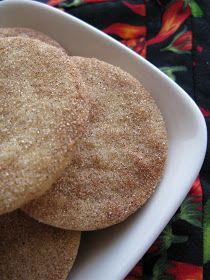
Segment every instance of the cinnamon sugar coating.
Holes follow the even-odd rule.
[[[78,141],[72,162],[67,167],[62,177],[54,184],[53,188],[40,198],[31,202],[24,207],[24,211],[39,221],[61,228],[86,231],[104,228],[118,223],[124,220],[146,202],[152,194],[160,181],[165,166],[167,154],[167,135],[165,125],[160,112],[149,92],[133,77],[119,68],[93,58],[72,57],[71,61],[76,63],[79,67],[88,92],[92,101],[92,107],[89,125],[85,135]]]
[[[0,28],[0,38],[15,37],[19,37],[35,39],[39,40],[55,47],[57,47],[63,50],[64,50],[60,44],[56,41],[51,38],[45,34],[36,30],[30,28],[18,27],[14,27],[8,28]]]
[[[0,279],[3,280],[51,280],[66,280],[68,274],[75,260],[80,242],[80,232],[72,231],[67,231],[51,227],[38,222],[30,218],[21,211],[19,210],[14,211],[14,212],[0,216]]]
[[[89,114],[89,103],[85,95],[80,74],[77,67],[74,62],[69,60],[67,55],[61,50],[57,48],[36,40],[15,37],[0,39],[0,63],[1,67],[0,74],[0,214],[8,212],[20,207],[31,200],[38,197],[51,187],[53,182],[61,175],[71,157],[72,148],[78,138],[83,134],[86,127]]]

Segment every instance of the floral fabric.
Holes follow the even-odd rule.
[[[210,70],[209,66],[210,58],[210,1],[206,0],[112,0],[71,0],[67,1],[55,0],[43,1],[48,4],[63,10],[89,23],[105,32],[150,61],[158,67],[167,75],[185,89],[198,105],[206,120],[208,129],[210,124]],[[193,280],[210,279],[210,151],[208,147],[206,158],[200,174],[194,183],[188,195],[177,212],[156,241],[145,255],[127,276],[126,280],[146,279],[163,280]]]

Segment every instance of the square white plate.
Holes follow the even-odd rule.
[[[30,1],[8,0],[0,3],[0,26],[9,27],[19,26],[34,28],[47,34],[56,40],[73,55],[77,55],[89,57],[95,57],[121,67],[141,81],[144,86],[149,90],[155,99],[162,113],[166,123],[168,133],[169,145],[168,161],[164,176],[158,188],[148,203],[125,222],[121,224],[108,229],[84,234],[78,257],[70,276],[71,280],[122,280],[144,254],[166,225],[179,206],[189,190],[201,167],[205,154],[207,139],[205,122],[198,108],[191,98],[177,85],[155,67],[144,59],[108,36],[87,24],[73,17],[46,5]]]

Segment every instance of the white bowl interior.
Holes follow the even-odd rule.
[[[169,144],[168,161],[163,178],[157,190],[147,204],[135,214],[122,224],[97,232],[85,233],[76,263],[70,275],[72,280],[105,280],[110,279],[115,280],[122,279],[145,252],[163,229],[184,198],[200,169],[206,151],[206,128],[204,120],[199,110],[193,101],[181,88],[148,62],[109,37],[86,24],[53,8],[35,2],[17,1],[7,1],[0,3],[0,26],[21,26],[34,28],[48,34],[62,44],[71,54],[89,57],[95,57],[119,66],[136,77],[150,91],[157,103],[163,115],[167,128]]]

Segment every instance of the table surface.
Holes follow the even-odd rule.
[[[124,0],[73,0],[67,1],[55,0],[41,1],[63,10],[89,23],[118,40],[150,61],[181,86],[193,98],[200,108],[206,120],[208,128],[210,124],[210,68],[209,64],[210,58],[210,0],[204,0]],[[126,278],[126,280],[143,279],[160,279],[193,280],[210,279],[210,152],[208,148],[202,169],[188,195],[175,215],[157,240]]]

